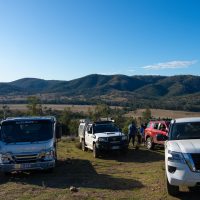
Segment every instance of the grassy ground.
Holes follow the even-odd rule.
[[[107,155],[97,159],[93,158],[91,151],[83,152],[77,147],[76,142],[65,139],[59,142],[59,150],[58,154],[59,158],[58,164],[53,173],[38,172],[13,174],[7,177],[0,173],[0,197],[6,199],[39,199],[55,199],[59,200],[68,199],[82,200],[83,199],[133,199],[156,200],[167,199],[171,200],[182,199],[190,199],[188,200],[198,199],[199,193],[189,193],[186,188],[182,188],[179,197],[176,198],[168,196],[165,189],[164,166],[164,154],[162,148],[155,151],[149,151],[142,147],[136,151],[131,147],[126,155],[116,152],[108,154]],[[78,188],[78,192],[70,192],[70,186],[74,186]]]

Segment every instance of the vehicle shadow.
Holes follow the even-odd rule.
[[[144,163],[148,162],[148,163],[160,161],[164,160],[164,151],[162,150],[156,150],[152,151],[148,150],[145,148],[141,148],[137,150],[133,149],[130,149],[125,153],[117,151],[118,152],[109,152],[106,154],[102,156],[102,159],[110,160],[111,159],[116,160],[120,162],[133,162]]]
[[[0,184],[6,184],[7,182],[11,182],[25,184],[35,185],[43,187],[56,188],[64,189],[72,186],[86,188],[106,189],[115,190],[131,190],[135,188],[139,188],[143,187],[142,183],[136,180],[130,179],[120,178],[116,178],[112,176],[104,174],[98,174],[95,170],[90,161],[86,160],[76,159],[70,159],[66,160],[62,160],[58,161],[57,167],[55,169],[52,173],[46,173],[41,171],[14,173],[8,176],[1,175]]]
[[[180,193],[177,197],[177,199],[184,200],[199,200],[200,198],[200,191],[195,191],[197,192],[180,192]]]

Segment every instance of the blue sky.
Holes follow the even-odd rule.
[[[187,74],[200,75],[200,0],[0,0],[0,82],[7,82],[26,77],[31,77],[40,78],[48,80],[70,80],[91,74],[104,74],[108,75],[112,74],[139,75],[172,75]]]

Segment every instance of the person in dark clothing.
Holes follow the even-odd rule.
[[[135,125],[135,123],[133,120],[132,123],[128,126],[128,130],[129,142],[129,144],[132,139],[133,148],[134,147],[135,139],[137,133],[137,129]]]

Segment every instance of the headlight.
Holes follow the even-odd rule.
[[[108,138],[105,138],[101,137],[97,139],[99,140],[97,141],[102,142],[108,142]]]
[[[182,153],[178,152],[170,151],[169,149],[168,154],[168,161],[172,162],[181,163],[185,164],[185,160]]]
[[[54,158],[54,151],[52,150],[50,150],[46,152],[42,152],[40,155],[43,159],[43,160],[47,161],[55,159]]]
[[[13,160],[11,154],[7,153],[5,154],[0,154],[0,162],[4,164],[6,164],[10,163],[11,160]]]
[[[122,140],[127,140],[128,139],[126,135],[124,135],[123,137],[122,135]]]

